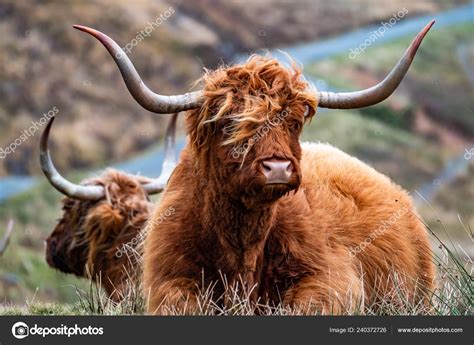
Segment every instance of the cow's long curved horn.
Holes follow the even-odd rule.
[[[104,188],[101,186],[85,186],[72,183],[60,175],[53,164],[48,147],[49,136],[51,127],[54,121],[54,117],[51,117],[42,134],[40,144],[40,161],[41,167],[47,179],[53,187],[63,194],[75,199],[86,200],[97,200],[102,198],[105,194]]]
[[[402,57],[385,79],[378,84],[370,88],[356,92],[342,93],[319,91],[318,96],[319,101],[318,106],[324,108],[346,109],[359,108],[376,104],[384,100],[393,93],[400,83],[408,70],[415,55],[424,37],[435,22],[434,20],[427,24],[423,29],[414,39]]]
[[[2,256],[8,247],[10,242],[10,239],[12,234],[13,228],[13,224],[14,224],[13,220],[10,220],[7,226],[7,229],[3,237],[0,241],[0,257]]]
[[[165,114],[198,108],[201,106],[203,93],[199,91],[187,93],[182,95],[166,96],[154,93],[145,85],[129,58],[116,42],[106,35],[101,32],[91,28],[79,25],[72,26],[77,29],[85,32],[93,36],[103,44],[115,61],[121,73],[127,87],[129,91],[138,103],[148,110],[156,113]]]
[[[164,146],[164,155],[161,174],[157,179],[149,183],[143,185],[144,190],[150,195],[162,192],[164,189],[170,176],[177,164],[176,155],[176,123],[178,115],[179,114],[175,113],[170,120],[167,127]]]

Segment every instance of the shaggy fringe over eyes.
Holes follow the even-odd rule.
[[[205,154],[209,150],[211,137],[218,128],[217,124],[219,120],[225,120],[223,129],[226,135],[223,145],[227,145],[240,143],[251,137],[266,121],[270,121],[285,110],[303,117],[304,112],[309,108],[309,115],[303,120],[306,121],[314,115],[317,107],[316,91],[310,88],[302,76],[301,68],[292,59],[290,68],[285,67],[276,60],[268,56],[251,55],[245,64],[228,67],[224,66],[214,71],[207,71],[200,81],[203,85],[205,100],[201,108],[189,111],[187,115],[188,130],[192,147],[198,155]]]

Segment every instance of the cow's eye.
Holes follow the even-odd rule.
[[[299,132],[301,129],[301,123],[298,121],[292,121],[290,124],[290,128],[292,131]]]

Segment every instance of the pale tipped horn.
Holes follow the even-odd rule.
[[[13,220],[10,220],[7,226],[7,229],[3,237],[0,241],[0,256],[2,256],[8,247],[12,233],[13,229],[13,224],[14,224]]]
[[[408,70],[421,43],[423,39],[435,22],[434,20],[427,24],[423,29],[414,39],[404,54],[392,70],[383,81],[374,86],[364,90],[354,92],[342,93],[318,91],[318,107],[324,108],[347,109],[359,108],[374,105],[384,100],[391,95],[401,82]]]
[[[48,146],[49,135],[51,127],[54,121],[54,117],[52,117],[47,124],[42,134],[40,144],[40,164],[43,172],[50,183],[56,189],[63,194],[72,198],[82,200],[97,200],[103,198],[105,194],[104,188],[101,186],[87,186],[75,184],[67,180],[59,174],[54,165],[51,158]]]
[[[177,162],[176,157],[176,125],[178,114],[174,113],[167,127],[164,142],[164,156],[163,160],[161,173],[159,177],[153,181],[143,185],[144,190],[150,195],[159,193],[163,191],[165,187],[170,176],[174,170],[176,166]]]
[[[85,32],[93,36],[103,44],[115,61],[122,75],[124,81],[129,91],[137,102],[149,111],[162,114],[174,113],[191,109],[199,108],[202,103],[203,91],[198,91],[192,92],[181,95],[165,96],[153,92],[145,85],[131,61],[126,54],[115,41],[101,32],[91,28],[79,25],[72,26],[77,29]]]

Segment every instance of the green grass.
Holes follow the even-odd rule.
[[[4,301],[23,304],[26,300],[35,298],[35,300],[64,302],[74,300],[76,294],[74,286],[85,286],[84,281],[71,275],[64,274],[49,267],[44,259],[44,241],[54,227],[61,214],[60,203],[62,196],[45,182],[0,206],[0,223],[2,228],[8,219],[14,219],[15,223],[10,245],[0,260],[0,295]]]
[[[42,302],[39,302],[24,306],[7,305],[0,307],[0,315],[40,315],[44,316],[61,315],[88,315],[80,303],[74,304],[48,303]]]

